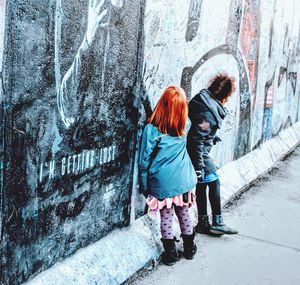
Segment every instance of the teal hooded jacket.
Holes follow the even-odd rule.
[[[162,199],[186,193],[196,186],[197,182],[196,174],[186,148],[187,138],[187,133],[191,124],[189,119],[186,125],[186,134],[180,137],[176,136],[171,136],[167,134],[162,134],[156,127],[151,124],[146,125],[143,133],[140,151],[140,157],[139,161],[140,169],[140,176],[144,194],[150,194],[158,199]]]

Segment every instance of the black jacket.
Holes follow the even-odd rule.
[[[217,129],[221,127],[222,122],[227,114],[226,110],[220,102],[212,97],[211,93],[207,89],[203,89],[189,102],[189,117],[192,123],[188,136],[187,148],[193,164],[197,174],[201,173],[207,175],[216,171],[217,167],[209,155],[209,153],[213,145],[216,135]]]

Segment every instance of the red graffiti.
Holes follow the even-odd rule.
[[[246,0],[244,8],[244,14],[241,32],[241,38],[240,38],[242,50],[245,57],[248,68],[251,85],[251,94],[253,95],[254,93],[257,64],[257,60],[259,49],[259,43],[260,21],[260,9],[259,11],[260,4],[260,0],[250,1],[251,0]]]

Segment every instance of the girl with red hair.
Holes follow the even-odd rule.
[[[195,200],[195,196],[192,190],[197,185],[197,178],[191,161],[186,149],[187,135],[190,125],[188,117],[188,108],[186,95],[183,89],[175,86],[169,86],[164,92],[162,96],[159,100],[145,128],[143,133],[140,154],[140,170],[143,193],[147,198],[147,202],[149,209],[154,211],[159,210],[161,219],[161,239],[165,251],[162,256],[162,261],[167,265],[171,265],[181,258],[180,252],[176,249],[172,226],[174,211],[178,218],[182,234],[184,249],[183,256],[188,259],[192,259],[197,249],[193,239],[195,235],[188,210]]]

